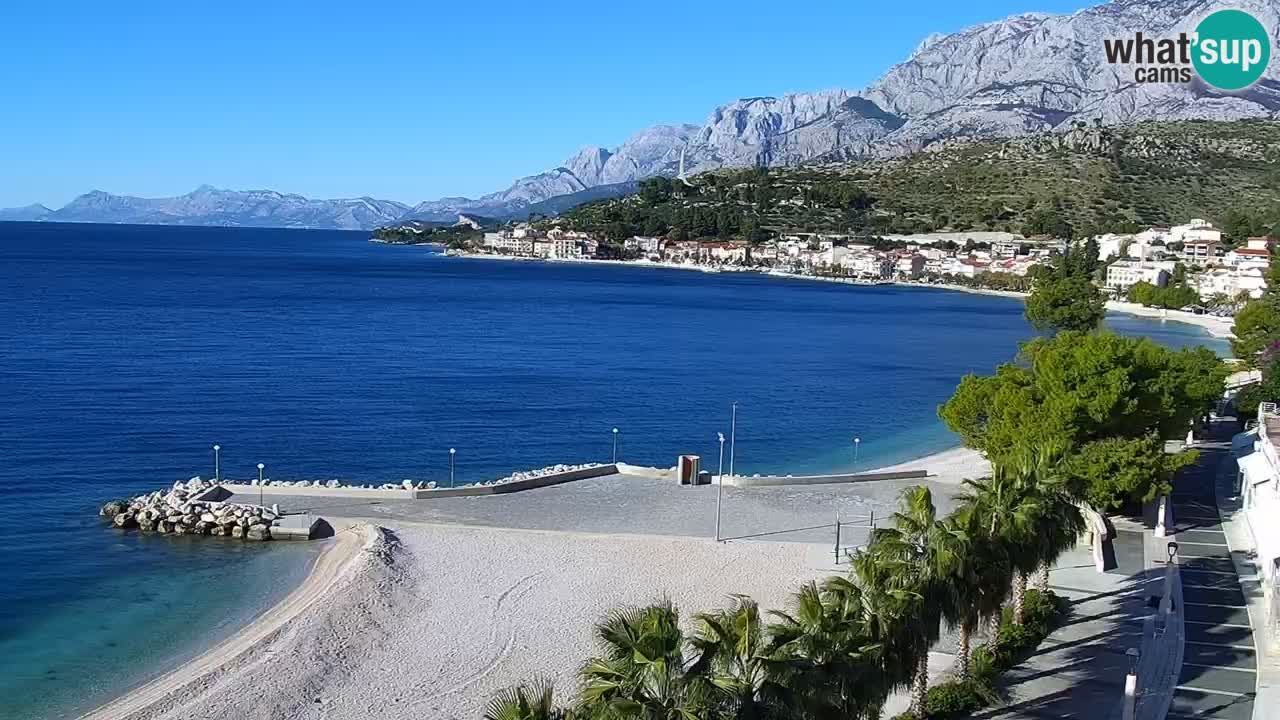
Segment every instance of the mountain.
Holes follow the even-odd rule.
[[[639,132],[616,149],[585,147],[555,170],[516,181],[508,190],[475,200],[451,198],[442,210],[464,209],[476,203],[490,210],[533,200],[543,193],[635,181],[654,175],[676,175],[682,151],[688,173],[731,167],[764,166],[789,167],[810,162],[903,156],[952,139],[1016,137],[1070,129],[1080,122],[1125,125],[1148,121],[1198,119],[1227,120],[1280,117],[1280,61],[1272,62],[1262,80],[1243,93],[1225,94],[1196,81],[1186,86],[1135,83],[1131,68],[1106,63],[1103,39],[1130,37],[1139,30],[1149,37],[1165,37],[1194,27],[1208,13],[1230,7],[1249,11],[1275,33],[1280,26],[1280,0],[1116,0],[1068,15],[1030,13],[972,27],[953,34],[930,34],[908,58],[861,92],[838,90],[741,99],[715,108],[701,125],[657,126]],[[435,202],[418,206],[425,214],[435,210]],[[1280,47],[1280,35],[1274,36],[1273,47]],[[560,181],[549,187],[548,174]]]
[[[837,90],[740,99],[715,108],[700,125],[658,125],[638,132],[616,148],[586,146],[557,167],[518,180],[506,189],[476,198],[448,197],[412,206],[366,198],[347,200],[314,200],[267,191],[235,192],[204,188],[177,198],[149,200],[90,193],[43,217],[52,220],[360,228],[401,220],[452,221],[462,212],[507,219],[571,205],[578,198],[605,198],[646,177],[678,174],[682,157],[688,173],[731,167],[789,167],[812,162],[899,157],[956,139],[1017,137],[1072,128],[1079,124],[1127,125],[1147,121],[1199,119],[1226,120],[1280,117],[1280,60],[1272,61],[1262,80],[1244,92],[1227,95],[1197,81],[1184,85],[1136,83],[1131,68],[1105,62],[1103,39],[1131,37],[1138,31],[1157,38],[1192,29],[1207,13],[1230,7],[1248,11],[1276,33],[1280,27],[1280,0],[1115,0],[1068,15],[1022,14],[948,34],[931,34],[904,60],[862,91]],[[1,211],[0,219],[27,211]]]
[[[28,206],[6,209],[0,209],[0,221],[37,221],[46,219],[53,211],[41,204],[33,204]]]
[[[77,197],[65,206],[42,218],[50,221],[149,224],[199,225],[352,229],[366,229],[398,220],[410,209],[402,203],[369,198],[318,200],[266,190],[244,191],[223,190],[204,185],[182,196],[155,199],[113,195],[102,191],[93,191]]]

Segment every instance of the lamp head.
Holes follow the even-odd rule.
[[[612,433],[617,434],[619,431],[617,427],[613,427],[612,429]]]
[[[1167,548],[1168,558],[1171,563],[1177,554],[1178,548],[1178,544],[1172,541],[1167,544]]]
[[[721,444],[725,441],[725,437],[723,433],[722,432],[718,432],[717,434],[718,440]]]
[[[263,470],[265,467],[266,466],[262,463],[259,463],[258,462],[257,467],[259,470]]]
[[[220,445],[216,444],[214,445],[213,446],[213,450],[218,451],[220,450]]]
[[[451,455],[456,453],[454,452],[456,452],[455,448],[450,447],[449,452]]]

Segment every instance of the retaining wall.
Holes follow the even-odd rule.
[[[452,497],[483,496],[509,493],[545,487],[573,481],[615,474],[619,471],[615,465],[610,464],[597,467],[587,468],[494,485],[471,485],[452,488],[390,490],[350,487],[331,488],[310,486],[262,486],[243,484],[225,484],[221,487],[234,494],[250,496],[260,492],[265,496],[327,497],[373,499],[431,499]]]
[[[725,486],[746,487],[790,485],[807,485],[867,482],[885,480],[914,479],[923,479],[928,477],[928,470],[911,470],[909,471],[879,472],[807,476],[767,476],[755,477],[737,476],[725,478]]]

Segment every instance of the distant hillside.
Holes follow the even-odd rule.
[[[583,205],[563,215],[574,227],[620,237],[628,233],[757,238],[781,230],[889,233],[905,233],[938,230],[999,230],[1028,233],[1081,234],[1176,222],[1199,216],[1259,233],[1280,220],[1280,122],[1254,120],[1229,122],[1193,121],[1146,123],[1120,128],[1078,127],[1074,130],[999,141],[954,141],[902,158],[835,163],[788,169],[756,169],[705,173],[692,179],[693,189],[666,179],[646,181],[635,195]]]

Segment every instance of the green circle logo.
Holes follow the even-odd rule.
[[[1203,81],[1218,89],[1232,91],[1246,88],[1260,79],[1267,66],[1271,50],[1270,37],[1265,27],[1253,16],[1241,10],[1229,9],[1211,13],[1197,27],[1195,45],[1192,58],[1195,69]]]

